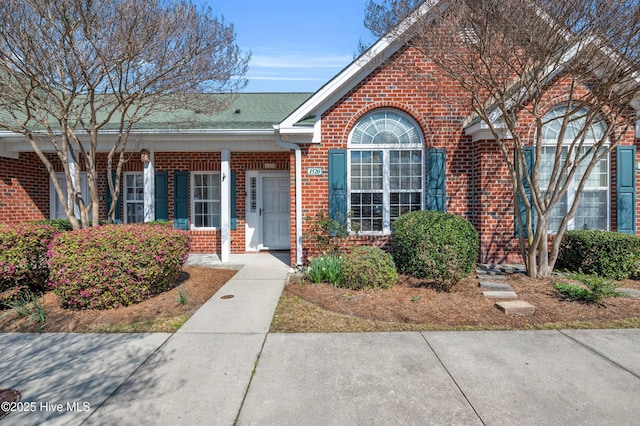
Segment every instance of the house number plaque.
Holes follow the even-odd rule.
[[[313,167],[315,168],[308,168],[308,175],[313,176],[321,176],[323,173],[322,168],[318,167]]]

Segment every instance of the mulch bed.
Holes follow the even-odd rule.
[[[632,318],[640,318],[640,300],[628,298],[608,298],[597,304],[587,304],[565,299],[552,285],[559,279],[533,279],[519,274],[507,275],[506,281],[518,295],[518,299],[528,302],[536,307],[535,314],[528,316],[507,316],[495,307],[496,300],[484,297],[475,276],[463,280],[454,286],[450,292],[437,291],[430,282],[401,275],[398,284],[387,290],[352,290],[335,288],[329,284],[314,284],[309,282],[289,284],[285,289],[286,294],[298,297],[328,311],[369,320],[398,323],[425,324],[435,327],[451,328],[460,327],[478,327],[514,329],[541,328],[548,324],[586,322],[587,326]],[[640,289],[640,281],[627,280],[616,284],[620,287]]]
[[[217,268],[195,267],[184,267],[178,279],[177,286],[171,290],[157,295],[137,304],[122,308],[103,310],[81,310],[77,311],[61,308],[52,291],[45,294],[43,304],[46,314],[46,325],[40,330],[38,324],[31,323],[28,318],[20,318],[14,313],[0,310],[0,332],[38,331],[47,332],[87,332],[107,329],[112,326],[147,322],[151,323],[165,319],[172,319],[180,316],[184,319],[190,316],[229,280],[237,271]],[[179,292],[180,288],[186,295],[186,304],[179,303]],[[148,330],[139,327],[136,331],[162,331],[156,329]],[[167,325],[167,331],[171,331],[171,325]],[[3,317],[5,313],[9,314]]]

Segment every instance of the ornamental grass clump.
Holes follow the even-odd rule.
[[[342,269],[342,264],[343,262],[341,256],[334,254],[325,254],[310,260],[306,275],[313,283],[327,282],[334,285],[338,284]]]
[[[49,273],[46,261],[47,248],[57,231],[54,227],[46,224],[23,223],[19,224],[0,224],[0,303],[12,301],[21,294],[27,292],[40,293],[46,289]]]
[[[338,286],[342,288],[357,289],[370,289],[389,288],[397,282],[398,276],[393,260],[389,254],[377,247],[362,246],[353,248],[350,252],[344,255],[342,259],[342,269]]]
[[[624,295],[616,291],[615,283],[610,279],[594,275],[579,273],[569,273],[564,275],[567,279],[580,282],[582,285],[569,284],[565,283],[554,283],[554,287],[564,296],[569,299],[589,303],[599,303],[603,298],[614,297],[623,297]]]
[[[189,235],[185,232],[162,226],[128,225],[107,225],[58,234],[50,244],[48,254],[48,263],[50,271],[50,286],[58,297],[63,307],[74,309],[106,309],[126,306],[140,302],[151,296],[173,288],[176,284],[177,277],[188,256],[190,243]]]

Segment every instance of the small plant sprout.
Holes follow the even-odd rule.
[[[30,323],[35,323],[39,324],[39,329],[44,328],[46,321],[46,313],[43,305],[39,298],[30,292],[24,292],[19,295],[19,297],[12,301],[4,303],[5,306],[22,318],[27,317]],[[2,316],[5,316],[9,313],[6,313]]]
[[[411,300],[413,303],[417,303],[420,299],[420,296],[416,295],[414,296],[413,296]]]
[[[188,293],[184,290],[182,286],[180,286],[178,290],[178,302],[182,305],[186,305],[188,300]]]

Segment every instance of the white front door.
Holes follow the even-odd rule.
[[[246,234],[246,251],[290,249],[290,178],[288,173],[248,171],[246,178],[247,183]]]
[[[261,210],[262,248],[267,249],[290,249],[290,209],[289,186],[289,174],[286,175],[265,175],[261,176],[261,203],[259,203]]]

